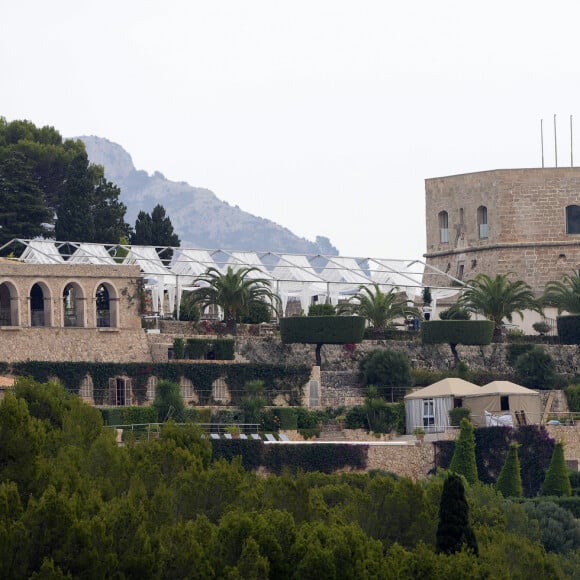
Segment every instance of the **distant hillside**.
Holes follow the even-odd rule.
[[[130,155],[119,145],[105,139],[93,136],[78,137],[85,143],[90,162],[104,166],[107,179],[121,187],[121,200],[128,207],[126,221],[133,225],[140,210],[150,213],[157,203],[163,205],[184,245],[212,249],[228,249],[337,255],[338,251],[326,237],[317,236],[315,243],[297,236],[288,229],[271,221],[248,213],[221,200],[210,190],[194,187],[184,182],[169,181],[159,171],[151,175],[144,171],[135,169]]]

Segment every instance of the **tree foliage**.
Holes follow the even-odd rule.
[[[350,298],[347,303],[340,303],[338,306],[338,313],[353,313],[365,318],[373,329],[373,333],[375,337],[382,337],[386,328],[399,318],[403,318],[408,315],[419,316],[419,311],[415,308],[411,306],[407,306],[407,298],[399,293],[398,289],[392,289],[386,293],[381,290],[379,284],[373,284],[371,287],[360,285],[357,293]]]
[[[120,190],[104,178],[104,169],[100,166],[89,164],[84,144],[80,141],[64,140],[52,126],[39,128],[29,121],[13,121],[9,123],[0,117],[0,203],[0,244],[15,237],[28,238],[52,232],[52,226],[57,239],[82,242],[118,243],[121,237],[130,233],[130,227],[124,220],[126,208],[119,200]]]
[[[453,472],[463,476],[469,484],[474,484],[478,479],[475,451],[475,437],[473,425],[467,418],[461,419],[459,436],[456,442],[455,449],[449,469]]]
[[[523,494],[523,490],[521,476],[521,471],[518,453],[518,445],[512,442],[509,449],[508,455],[497,480],[496,485],[496,489],[505,497],[521,497]]]
[[[541,346],[536,346],[521,355],[516,359],[516,375],[518,382],[530,388],[537,389],[550,389],[554,387],[557,378],[554,360]]]
[[[41,384],[22,380],[0,403],[0,577],[9,580],[23,578],[241,578],[429,578],[491,578],[500,573],[515,578],[528,577],[531,568],[538,577],[561,578],[577,570],[578,523],[569,513],[548,502],[523,506],[505,500],[489,486],[446,489],[444,474],[417,481],[384,473],[336,472],[347,458],[354,467],[360,466],[361,445],[264,445],[259,442],[219,441],[224,450],[231,446],[229,460],[213,458],[213,445],[195,424],[165,423],[158,439],[128,440],[117,446],[112,430],[101,425],[99,412],[54,383]],[[257,474],[251,456],[272,451],[273,471],[285,448],[295,455],[294,472],[280,468],[279,475]],[[329,473],[317,471],[322,456]],[[477,545],[467,526],[477,533]]]
[[[570,314],[580,314],[580,275],[575,272],[570,274],[566,274],[558,281],[551,281],[546,284],[544,294],[542,298],[543,303],[547,305],[555,305],[558,309],[558,313],[566,312]]]
[[[404,390],[412,384],[409,360],[403,353],[389,349],[376,349],[360,362],[360,369],[363,380],[366,385],[374,385],[379,389],[379,393],[383,398],[393,400],[399,396]]]
[[[469,510],[462,479],[458,474],[450,473],[444,482],[439,511],[439,522],[437,530],[437,553],[453,554],[465,547],[476,555],[478,554],[478,548],[477,541],[469,523]]]
[[[170,219],[166,214],[165,208],[159,204],[157,204],[150,215],[144,211],[140,211],[136,221],[133,235],[131,237],[131,243],[137,245],[154,246],[164,248],[159,250],[159,254],[160,258],[166,261],[170,260],[173,254],[172,247],[179,247],[181,242],[175,231]]]
[[[571,487],[569,475],[564,457],[563,442],[557,442],[554,449],[551,461],[545,476],[541,491],[541,495],[546,496],[571,496]]]
[[[278,302],[278,297],[270,288],[270,281],[264,278],[254,276],[261,270],[253,267],[243,267],[236,270],[229,266],[224,274],[216,268],[211,267],[202,275],[197,278],[196,283],[200,285],[193,293],[192,301],[204,308],[213,305],[218,306],[223,309],[227,332],[236,334],[238,317],[243,312],[252,307],[253,303],[268,301],[276,307]]]
[[[467,288],[464,292],[459,302],[460,306],[471,312],[478,313],[493,321],[495,326],[494,334],[495,340],[500,340],[502,336],[502,324],[504,319],[511,323],[515,313],[522,317],[525,310],[530,310],[541,312],[541,307],[535,299],[532,289],[528,284],[521,280],[511,281],[508,274],[497,274],[494,278],[482,273],[467,282]]]

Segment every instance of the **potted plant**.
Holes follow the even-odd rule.
[[[412,430],[412,434],[415,435],[417,440],[421,441],[424,439],[426,431],[421,427],[416,427]]]
[[[241,431],[239,425],[229,425],[225,427],[225,432],[231,434],[235,439],[239,438]]]

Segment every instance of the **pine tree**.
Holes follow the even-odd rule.
[[[23,155],[15,152],[0,162],[0,245],[9,241],[14,238],[30,238],[46,233],[43,224],[51,219],[51,215],[44,202],[42,191],[33,175],[32,168]]]
[[[501,492],[503,496],[507,498],[512,497],[522,497],[523,493],[523,489],[521,477],[521,472],[518,451],[518,443],[511,443],[507,458],[501,470],[496,483],[496,489]]]
[[[93,185],[89,169],[89,163],[87,155],[83,152],[74,157],[68,169],[67,178],[64,192],[61,199],[58,211],[58,218],[55,229],[55,234],[58,240],[68,241],[92,242],[94,238],[94,217],[92,212],[93,194]]]
[[[439,521],[436,536],[436,548],[438,553],[452,554],[461,550],[464,545],[478,556],[478,547],[476,538],[469,524],[469,509],[462,480],[458,475],[451,473],[444,482],[439,511]]]
[[[454,452],[449,470],[458,474],[464,476],[468,483],[472,484],[478,481],[477,468],[475,454],[475,436],[473,426],[469,420],[465,418],[460,422],[460,433],[456,443]]]
[[[540,495],[545,496],[571,496],[571,485],[568,471],[564,457],[563,442],[557,442],[555,446],[550,464],[546,472],[546,475],[541,490]]]

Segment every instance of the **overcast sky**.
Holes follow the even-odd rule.
[[[211,189],[218,197],[249,212],[276,221],[303,237],[328,236],[342,255],[417,258],[425,252],[424,178],[499,168],[541,166],[540,119],[544,119],[545,165],[554,165],[553,115],[557,113],[559,166],[570,165],[570,116],[580,112],[580,5],[577,1],[491,0],[484,2],[417,0],[413,2],[318,0],[284,2],[245,0],[98,0],[3,0],[0,22],[0,116],[54,126],[65,136],[96,135],[119,143],[130,153],[137,169],[162,172],[167,178]]]

